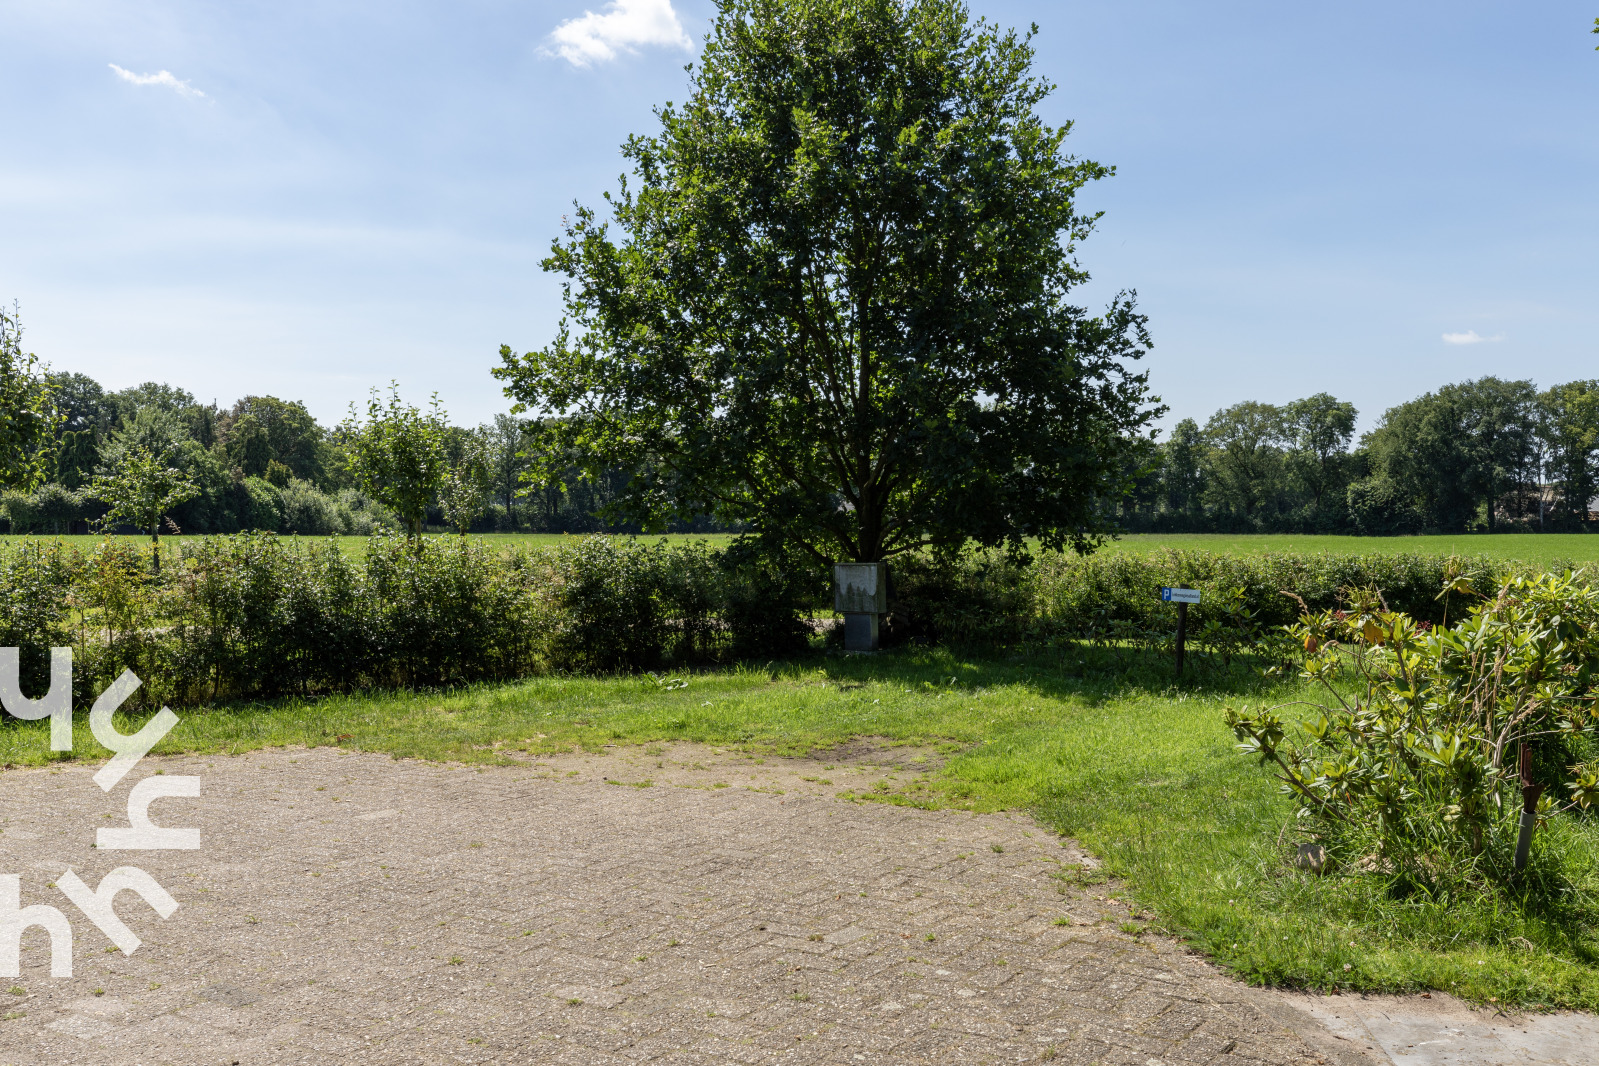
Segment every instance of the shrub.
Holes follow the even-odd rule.
[[[240,529],[273,532],[283,529],[283,503],[281,494],[277,487],[264,479],[255,477],[246,477],[242,484],[241,505],[239,519]]]
[[[1512,575],[1450,628],[1434,627],[1385,606],[1374,590],[1349,590],[1349,610],[1306,610],[1291,634],[1305,651],[1303,676],[1320,684],[1328,697],[1298,729],[1304,740],[1293,744],[1281,716],[1273,709],[1227,713],[1242,749],[1273,765],[1287,792],[1299,800],[1299,830],[1343,869],[1387,874],[1401,894],[1419,889],[1435,896],[1506,885],[1516,878],[1518,829],[1524,817],[1545,823],[1556,814],[1599,803],[1599,763],[1566,763],[1561,753],[1592,750],[1595,668],[1599,666],[1599,592],[1578,575]],[[1551,902],[1569,887],[1554,857],[1522,874],[1522,889]],[[1463,578],[1450,591],[1470,594]],[[1334,683],[1346,672],[1353,684]],[[1536,759],[1540,750],[1557,758]]]
[[[725,550],[718,560],[722,583],[718,608],[727,633],[727,654],[736,659],[784,658],[806,650],[812,630],[803,616],[823,604],[831,606],[830,576],[818,562],[793,554],[774,553],[755,541],[738,541]]]
[[[887,639],[891,642],[916,639],[962,644],[1012,643],[1029,636],[1036,612],[1035,573],[1015,558],[1000,552],[974,552],[951,558],[914,557],[893,563],[889,568],[891,599]]]
[[[13,489],[9,489],[0,494],[0,510],[8,520],[10,533],[17,534],[31,532],[39,520],[38,510],[30,494]]]
[[[375,533],[398,531],[400,527],[399,520],[382,505],[357,489],[343,489],[334,499],[334,506],[338,527],[336,531],[345,535],[360,536],[370,536]]]
[[[39,521],[55,533],[67,533],[72,523],[87,518],[86,502],[80,494],[60,484],[52,482],[40,486],[33,494],[32,501]]]
[[[1193,587],[1206,593],[1204,602],[1189,609],[1190,624],[1200,630],[1212,619],[1224,625],[1241,610],[1253,615],[1254,624],[1267,629],[1295,623],[1301,609],[1291,593],[1315,610],[1337,607],[1348,587],[1378,587],[1390,607],[1432,624],[1442,623],[1450,601],[1438,599],[1438,589],[1460,577],[1476,592],[1483,595],[1495,588],[1498,565],[1490,560],[1408,554],[1350,556],[1267,553],[1246,557],[1168,549],[1146,554],[1108,553],[1086,557],[1049,555],[1037,562],[1034,580],[1038,613],[1062,632],[1083,634],[1114,621],[1165,631],[1171,628],[1172,607],[1157,598],[1160,586]]]
[[[658,577],[658,550],[648,545],[602,537],[584,537],[555,551],[550,566],[554,629],[550,636],[551,659],[561,668],[612,671],[631,666],[637,669],[654,669],[665,656],[665,628],[660,605],[654,593]]]
[[[298,479],[289,479],[279,493],[282,510],[282,531],[299,535],[319,536],[343,532],[335,501],[320,491],[312,483]]]
[[[265,532],[196,539],[177,563],[152,574],[147,547],[109,538],[85,552],[30,542],[0,550],[0,641],[22,648],[24,685],[45,683],[48,647],[73,645],[80,698],[90,698],[127,667],[145,681],[131,706],[198,703],[373,687],[446,685],[523,677],[550,670],[641,670],[665,665],[784,654],[803,648],[808,629],[798,615],[807,587],[781,566],[744,553],[720,552],[703,545],[675,547],[604,537],[579,538],[555,551],[506,551],[464,538],[410,540],[387,534],[372,537],[363,556],[346,555],[335,541],[295,542]]]
[[[71,579],[69,557],[57,543],[21,543],[0,555],[0,636],[0,646],[21,648],[19,675],[24,693],[35,698],[42,696],[48,685],[49,648],[70,645],[74,638],[65,593]]]

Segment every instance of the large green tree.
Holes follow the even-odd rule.
[[[239,400],[219,421],[218,435],[231,462],[249,476],[264,477],[270,464],[275,461],[285,466],[294,477],[321,485],[327,481],[325,432],[302,403],[252,395]]]
[[[1187,516],[1199,513],[1205,484],[1204,477],[1208,447],[1202,431],[1193,418],[1185,418],[1177,423],[1163,448],[1163,481],[1166,491],[1166,505],[1169,511]]]
[[[1288,465],[1295,479],[1309,495],[1313,512],[1321,514],[1332,502],[1343,499],[1348,481],[1348,450],[1355,430],[1357,411],[1353,404],[1341,401],[1324,392],[1288,404],[1283,410]]]
[[[1430,527],[1449,532],[1466,529],[1481,512],[1492,530],[1502,498],[1518,485],[1534,443],[1536,393],[1530,381],[1508,381],[1491,376],[1446,386],[1388,410],[1381,423],[1365,440],[1377,474],[1387,478],[1414,506]]]
[[[1215,505],[1241,519],[1253,520],[1259,517],[1261,509],[1276,493],[1282,476],[1283,453],[1280,447],[1285,438],[1284,413],[1278,406],[1256,401],[1246,401],[1218,411],[1208,420],[1204,433],[1210,448],[1207,454],[1207,491]]]
[[[1502,499],[1514,488],[1521,497],[1520,480],[1527,466],[1535,437],[1537,393],[1532,381],[1486,377],[1446,387],[1442,391],[1459,397],[1471,462],[1471,486],[1483,504],[1487,527],[1491,531],[1495,528]]]
[[[1363,439],[1376,477],[1391,489],[1392,494],[1414,510],[1426,527],[1448,532],[1465,530],[1474,517],[1476,503],[1470,444],[1465,427],[1467,419],[1457,396],[1442,389],[1388,409],[1379,424]]]
[[[1540,430],[1547,453],[1547,467],[1559,491],[1558,519],[1561,525],[1576,522],[1587,527],[1589,501],[1599,494],[1599,380],[1580,380],[1554,386],[1540,396]]]
[[[1145,321],[1125,294],[1096,317],[1071,303],[1070,292],[1087,278],[1073,251],[1096,219],[1077,210],[1076,192],[1111,169],[1064,152],[1069,125],[1049,126],[1038,112],[1052,86],[1035,74],[1030,40],[973,19],[957,0],[723,0],[684,105],[658,109],[659,132],[626,142],[633,175],[608,199],[610,220],[579,206],[545,267],[564,276],[567,319],[549,347],[523,355],[501,348],[507,395],[544,416],[537,452],[550,464],[572,455],[590,479],[617,468],[633,472],[612,513],[653,527],[707,512],[830,559],[878,560],[931,545],[1019,543],[1027,537],[1086,550],[1095,543],[1137,468],[1127,457],[1154,414],[1144,377],[1128,368],[1149,346]]]

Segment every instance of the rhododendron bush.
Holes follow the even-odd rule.
[[[1447,584],[1439,599],[1474,601],[1454,625],[1429,626],[1386,606],[1376,589],[1346,589],[1344,610],[1306,611],[1288,631],[1304,653],[1302,675],[1323,694],[1300,716],[1293,705],[1227,711],[1241,748],[1271,766],[1298,803],[1298,829],[1318,870],[1391,876],[1397,891],[1444,893],[1468,884],[1559,890],[1567,882],[1543,840],[1563,814],[1582,816],[1599,801],[1599,760],[1595,759],[1594,683],[1599,659],[1599,594],[1582,572],[1507,576],[1492,596],[1480,597],[1464,581]]]

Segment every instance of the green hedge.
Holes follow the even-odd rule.
[[[1488,559],[1412,554],[1353,555],[1269,553],[1245,556],[1167,549],[1149,553],[1110,553],[1082,558],[1052,554],[1038,562],[1033,578],[1038,615],[1069,630],[1088,627],[1096,617],[1146,624],[1170,618],[1174,608],[1158,599],[1160,586],[1197,588],[1206,594],[1202,603],[1189,609],[1191,624],[1227,619],[1227,595],[1241,590],[1241,604],[1264,626],[1286,625],[1298,619],[1301,607],[1287,592],[1300,597],[1313,609],[1337,607],[1343,588],[1377,586],[1390,608],[1437,625],[1444,620],[1446,603],[1437,598],[1449,575],[1460,574],[1482,595],[1491,594],[1508,565]],[[1463,606],[1457,602],[1453,614],[1463,614]]]
[[[1006,643],[1050,639],[1104,640],[1159,644],[1172,636],[1176,608],[1158,599],[1160,586],[1194,587],[1205,593],[1203,602],[1189,610],[1190,631],[1201,644],[1237,647],[1298,619],[1300,606],[1291,593],[1313,609],[1337,607],[1343,588],[1377,586],[1390,607],[1432,624],[1463,615],[1466,606],[1460,593],[1441,601],[1439,591],[1457,575],[1466,577],[1480,595],[1492,594],[1499,575],[1518,567],[1487,559],[1410,554],[1349,555],[1265,553],[1248,557],[1169,549],[1146,553],[1113,552],[1085,557],[1049,552],[1025,566],[998,553],[972,553],[953,561],[908,560],[893,567],[893,636],[957,643]]]
[[[238,534],[190,542],[182,558],[153,575],[147,550],[109,539],[84,552],[53,542],[22,543],[0,551],[0,645],[21,647],[25,690],[35,692],[46,683],[48,647],[73,646],[78,701],[89,701],[126,667],[144,679],[139,702],[174,706],[377,687],[436,685],[508,679],[561,670],[605,671],[653,669],[673,664],[787,656],[805,647],[810,630],[800,611],[816,597],[814,575],[739,550],[657,544],[606,537],[577,538],[559,548],[510,551],[464,539],[373,536],[361,557],[342,551],[335,540],[301,542],[267,534]]]
[[[807,614],[828,604],[827,575],[813,562],[771,559],[748,547],[675,546],[607,536],[581,537],[559,547],[511,551],[465,539],[374,536],[360,555],[343,553],[336,542],[240,533],[190,542],[182,559],[153,576],[147,550],[109,539],[84,552],[53,542],[24,542],[0,550],[0,645],[23,648],[24,687],[34,692],[45,684],[48,647],[73,646],[78,699],[88,701],[126,667],[144,679],[141,701],[178,705],[379,687],[442,685],[517,678],[553,671],[657,670],[679,664],[787,657],[805,649],[811,632]],[[1465,613],[1461,594],[1439,601],[1438,591],[1458,574],[1487,596],[1506,567],[1486,560],[1413,555],[1225,555],[1169,549],[1147,554],[1045,555],[1027,565],[997,553],[970,553],[956,560],[910,559],[893,564],[889,638],[973,645],[1068,640],[1160,647],[1172,638],[1174,609],[1157,598],[1161,584],[1200,588],[1206,600],[1189,612],[1193,642],[1225,656],[1260,644],[1299,615],[1292,592],[1313,608],[1336,606],[1342,588],[1376,585],[1392,608],[1434,624]]]

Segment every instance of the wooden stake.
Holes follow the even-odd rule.
[[[1177,605],[1178,614],[1176,642],[1176,672],[1178,679],[1182,678],[1184,667],[1187,603],[1180,601]]]

